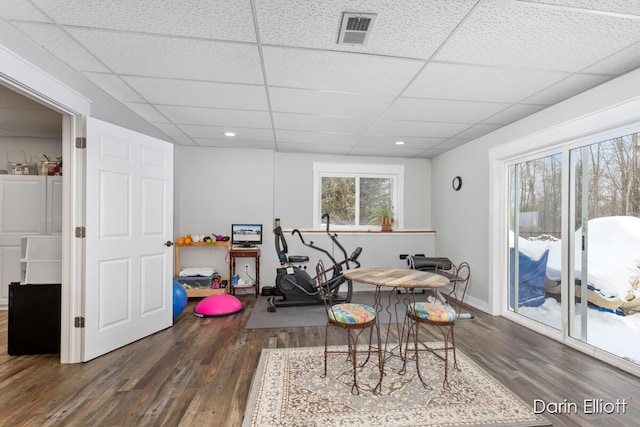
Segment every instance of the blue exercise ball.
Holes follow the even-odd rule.
[[[173,284],[173,319],[177,318],[182,312],[185,308],[187,304],[188,298],[185,288],[179,283],[174,281]]]

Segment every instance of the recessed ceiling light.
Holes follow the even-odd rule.
[[[236,135],[236,133],[235,132],[227,131],[228,132],[224,132],[224,136],[229,137],[235,137]]]
[[[393,144],[398,145],[403,145],[406,143],[403,141],[397,141]]]

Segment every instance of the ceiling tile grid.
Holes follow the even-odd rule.
[[[263,82],[257,46],[253,45],[155,35],[124,33],[89,29],[69,28],[68,30],[73,36],[112,70],[117,74],[224,82],[262,84]]]
[[[263,45],[289,46],[322,50],[332,50],[383,56],[428,59],[439,47],[452,31],[477,2],[477,0],[460,0],[453,2],[449,0],[409,1],[372,0],[366,1],[340,0],[317,0],[313,1],[299,0],[256,0],[257,16],[260,26],[260,38]],[[366,46],[344,44],[336,45],[343,12],[373,13],[377,15],[371,30],[371,35]]]
[[[422,61],[398,58],[347,53],[343,52],[311,50],[264,46],[263,51],[268,85],[287,87],[304,88],[365,94],[396,95],[407,85],[424,64]]]
[[[26,34],[40,45],[52,53],[62,61],[74,69],[81,72],[85,71],[90,72],[109,72],[111,71],[94,56],[87,51],[85,47],[78,43],[62,28],[50,25],[27,23],[20,23],[16,25]]]
[[[279,147],[283,143],[294,143],[310,145],[330,145],[353,146],[357,144],[360,137],[360,135],[354,134],[331,132],[307,132],[299,130],[294,130],[276,129],[276,135]]]
[[[601,59],[634,43],[640,33],[640,20],[619,18],[601,14],[593,14],[565,8],[549,8],[522,1],[484,1],[476,8],[473,14],[435,57],[437,60],[509,67],[518,67],[537,70],[554,70],[572,72],[577,72],[597,62]]]
[[[25,20],[39,22],[52,22],[49,18],[40,11],[30,2],[26,0],[3,0],[0,4],[0,16],[7,20]]]
[[[113,0],[109,2],[88,2],[84,0],[4,0],[0,5],[0,17],[57,58],[157,128],[178,145],[271,149],[283,152],[429,158],[456,147],[634,69],[640,66],[640,2],[629,0],[405,0],[235,0]],[[343,12],[376,13],[366,45],[337,44]],[[222,136],[229,129],[238,134],[234,139]],[[404,139],[402,147],[393,143]]]
[[[265,87],[261,85],[254,85],[236,84],[201,81],[154,78],[135,76],[125,76],[121,78],[149,102],[153,104],[183,106],[240,109],[268,111],[268,102]]]
[[[141,33],[162,34],[199,38],[252,42],[256,41],[250,1],[206,0],[120,0],[98,1],[74,0],[32,0],[34,4],[43,10],[57,23],[65,26],[94,28]]]

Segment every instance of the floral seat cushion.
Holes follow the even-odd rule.
[[[456,312],[450,305],[441,303],[440,301],[430,299],[428,302],[418,302],[410,304],[407,309],[410,314],[414,316],[425,320],[443,322],[450,322],[455,320],[456,316]]]
[[[342,303],[334,305],[328,309],[328,317],[333,321],[343,324],[361,324],[369,322],[375,319],[376,315],[375,310],[371,307],[363,304],[351,303]]]

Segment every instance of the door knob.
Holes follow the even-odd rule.
[[[173,245],[173,243],[174,242],[168,241],[163,244],[168,247],[169,247]]]

